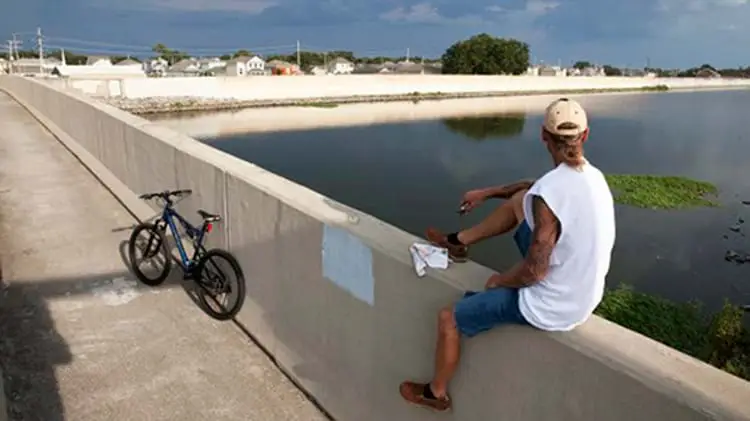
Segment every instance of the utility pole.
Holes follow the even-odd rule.
[[[15,55],[15,60],[19,60],[19,46],[22,45],[22,41],[19,41],[17,38],[18,34],[14,33],[12,35],[13,39],[13,43]]]
[[[12,40],[8,40],[8,54],[7,71],[9,74],[12,73],[13,53],[13,47],[14,45]]]
[[[41,28],[37,28],[37,43],[39,59],[40,73],[44,75],[44,59],[43,38]]]
[[[296,44],[297,60],[297,65],[301,70],[301,63],[300,46],[300,42],[298,39]]]

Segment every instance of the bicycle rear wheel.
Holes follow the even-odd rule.
[[[164,282],[166,278],[170,273],[172,262],[166,238],[163,232],[151,223],[140,223],[133,231],[129,240],[128,249],[129,259],[132,270],[138,279],[143,283],[150,286],[157,286]],[[147,259],[155,266],[154,270],[144,270],[140,265]]]
[[[198,286],[197,296],[202,308],[208,315],[217,320],[228,320],[234,317],[241,309],[245,299],[246,289],[244,274],[239,264],[233,255],[227,251],[220,249],[211,249],[202,255],[196,266],[195,279]]]

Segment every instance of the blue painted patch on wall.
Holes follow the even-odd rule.
[[[323,276],[350,293],[356,298],[373,306],[374,302],[374,278],[372,266],[373,259],[371,249],[358,238],[347,231],[339,228],[324,225],[322,241],[322,262]]]

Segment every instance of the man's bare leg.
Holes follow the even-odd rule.
[[[400,392],[403,398],[412,403],[428,407],[440,411],[451,409],[451,401],[447,393],[448,383],[454,374],[459,360],[460,344],[460,339],[454,316],[454,309],[450,307],[440,310],[438,321],[439,326],[435,362],[435,375],[431,382],[426,384],[407,381],[400,384]]]
[[[427,386],[426,394],[428,398],[432,395],[439,400],[446,397],[449,382],[454,376],[460,357],[460,334],[456,325],[453,306],[442,309],[439,313],[438,333],[435,357],[435,370],[433,379]],[[526,190],[516,193],[479,224],[469,229],[458,233],[458,239],[465,245],[469,245],[490,237],[506,233],[517,227],[524,220],[523,207],[523,200]]]
[[[430,383],[431,391],[437,399],[445,398],[447,394],[448,383],[454,376],[460,357],[460,336],[455,321],[453,307],[442,309],[439,313],[438,335],[435,359],[435,371],[433,379]]]
[[[513,195],[510,199],[502,204],[497,208],[486,218],[478,224],[466,230],[460,231],[457,235],[458,240],[464,245],[468,246],[488,238],[506,233],[517,227],[524,218],[523,209],[523,198],[527,190],[521,190]]]

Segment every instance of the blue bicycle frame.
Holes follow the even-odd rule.
[[[206,221],[200,229],[191,224],[174,210],[171,204],[166,204],[159,222],[164,221],[169,227],[174,237],[177,248],[180,255],[182,267],[187,272],[193,269],[194,264],[197,260],[198,254],[203,250],[203,243],[206,233],[210,231],[211,224]],[[179,222],[185,230],[188,237],[193,240],[193,244],[195,249],[192,258],[189,258],[183,245],[181,237],[176,225],[175,220]]]

